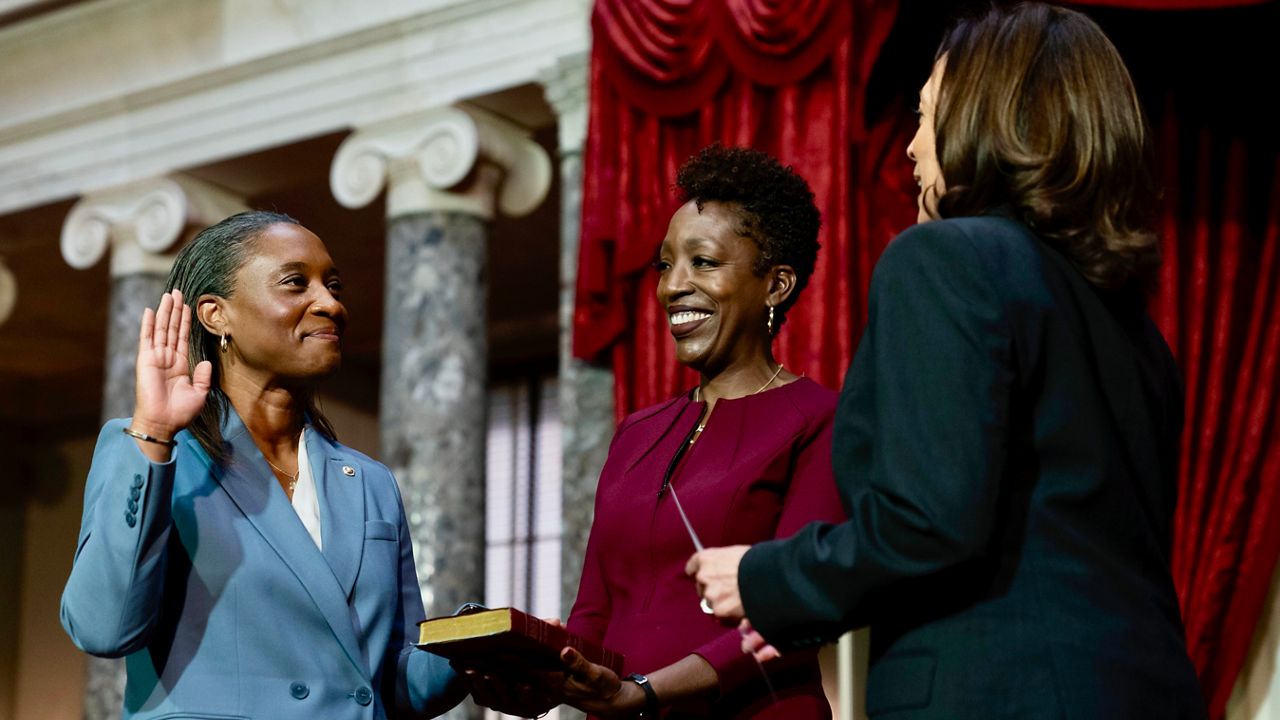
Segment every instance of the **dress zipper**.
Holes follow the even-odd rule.
[[[656,494],[656,499],[650,520],[649,535],[652,538],[656,524],[657,516],[661,500],[670,486],[672,477],[680,462],[690,448],[690,441],[697,432],[698,422],[695,422],[672,458],[669,462],[664,474],[661,486]],[[654,575],[655,582],[650,583],[648,592],[641,607],[643,612],[648,612],[656,589],[656,560],[654,556],[654,547],[651,542],[649,546],[650,564],[650,573]],[[697,419],[701,420],[701,414]]]
[[[657,499],[661,499],[670,485],[672,476],[680,461],[691,446],[690,443],[697,432],[699,424],[696,421],[684,439],[679,448],[670,461],[665,471],[662,483],[657,493]],[[701,420],[701,414],[698,419]]]

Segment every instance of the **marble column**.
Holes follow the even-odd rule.
[[[560,413],[562,425],[562,506],[563,510],[562,573],[562,616],[567,618],[576,595],[593,513],[595,490],[614,429],[613,371],[587,363],[572,356],[572,330],[582,202],[582,153],[587,127],[588,58],[585,53],[562,58],[541,77],[544,93],[558,116],[559,146],[559,169],[561,181],[561,268],[559,309],[560,331]]]
[[[380,416],[383,461],[391,467],[400,484],[414,540],[415,556],[427,617],[450,613],[463,602],[484,598],[484,514],[487,360],[486,316],[487,312],[486,253],[488,226],[484,218],[453,211],[413,213],[389,221],[388,236]]]
[[[132,415],[134,400],[134,373],[140,318],[145,307],[154,306],[165,289],[165,281],[177,247],[201,228],[245,208],[240,201],[219,188],[185,176],[167,176],[85,195],[69,212],[61,232],[61,251],[66,262],[77,269],[90,268],[110,251],[111,284],[108,314],[107,350],[105,355],[102,412],[103,420]],[[90,657],[87,671],[84,716],[87,720],[114,720],[120,717],[123,705],[124,667],[122,660]]]
[[[484,598],[486,389],[487,381],[487,300],[486,255],[490,221],[498,211],[515,217],[529,213],[541,203],[550,185],[550,159],[523,129],[473,107],[437,109],[358,130],[338,150],[331,171],[331,187],[338,201],[351,208],[367,205],[386,187],[387,259],[380,417],[382,459],[397,475],[409,520],[423,601],[428,617],[452,613],[460,603]]]

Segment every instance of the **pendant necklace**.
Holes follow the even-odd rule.
[[[288,486],[288,493],[291,498],[297,485],[300,469],[291,474],[273,463],[264,456],[264,460],[275,470],[285,476],[290,478]]]
[[[777,378],[785,367],[781,362],[768,381],[750,395],[758,394],[763,391],[771,385]],[[709,417],[700,421],[689,441],[690,445],[694,444],[704,429]],[[693,401],[700,402],[700,385],[695,387]]]

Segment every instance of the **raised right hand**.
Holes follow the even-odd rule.
[[[136,370],[135,408],[131,426],[134,430],[166,440],[170,439],[193,420],[204,405],[211,384],[212,366],[209,361],[201,361],[193,370],[189,369],[188,349],[191,324],[191,309],[184,303],[181,292],[176,289],[163,295],[156,310],[145,309],[142,317]]]

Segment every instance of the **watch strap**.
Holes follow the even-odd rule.
[[[645,695],[645,707],[639,717],[645,720],[658,720],[660,713],[660,704],[656,693],[647,677],[641,674],[635,673],[631,673],[624,678],[633,682],[639,686]]]

